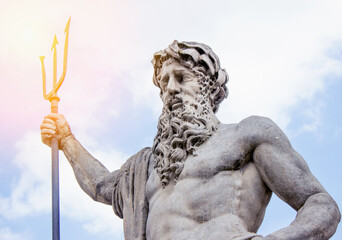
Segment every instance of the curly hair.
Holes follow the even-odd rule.
[[[218,111],[219,105],[228,95],[228,91],[226,84],[229,79],[226,71],[220,67],[219,59],[209,46],[201,43],[193,42],[179,42],[175,40],[169,47],[163,50],[156,52],[152,60],[152,63],[154,67],[153,82],[156,86],[160,88],[160,73],[163,63],[170,58],[174,58],[182,64],[187,67],[198,75],[200,73],[205,76],[208,81],[205,85],[210,94],[209,95],[211,106],[215,114]]]

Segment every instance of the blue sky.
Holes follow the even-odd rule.
[[[230,95],[221,105],[218,116],[223,123],[238,122],[250,115],[260,115],[272,118],[286,133],[295,149],[305,158],[312,172],[341,207],[342,203],[340,150],[342,141],[342,111],[340,106],[342,85],[342,3],[338,1],[208,1],[147,1],[130,0],[126,1],[46,1],[0,0],[0,27],[2,34],[0,41],[0,112],[1,116],[0,157],[0,240],[16,240],[49,239],[51,235],[50,149],[40,142],[39,127],[44,115],[49,113],[49,103],[42,98],[40,55],[46,55],[47,79],[52,80],[51,46],[55,32],[59,40],[58,56],[62,55],[65,23],[71,15],[68,67],[66,79],[60,90],[60,112],[66,116],[77,139],[110,170],[115,170],[130,156],[146,146],[151,146],[156,130],[156,123],[162,107],[158,89],[152,85],[152,66],[150,62],[154,52],[163,49],[175,39],[195,41],[206,43],[216,52],[231,78],[228,84]],[[115,216],[110,207],[93,201],[81,191],[64,156],[60,152],[61,226],[61,239],[123,239],[122,221]],[[297,213],[274,195],[259,232],[265,235],[291,223]],[[339,227],[333,239],[342,239],[342,231]]]

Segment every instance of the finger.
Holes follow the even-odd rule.
[[[55,121],[51,119],[44,119],[42,123],[43,124],[48,124],[55,125]]]
[[[43,121],[47,120],[50,121],[50,120],[53,121],[48,115],[46,117],[45,115]]]
[[[53,135],[49,134],[42,134],[42,139],[48,139],[52,138]]]
[[[40,129],[42,130],[43,129],[48,129],[55,130],[56,129],[56,125],[54,124],[46,123],[44,123],[40,125]]]
[[[42,121],[41,126],[44,125],[50,125],[55,126],[56,125],[55,121],[50,119],[51,120],[43,120],[43,123]]]
[[[42,129],[41,132],[42,135],[47,135],[45,134],[51,135],[55,135],[56,133],[54,130],[50,129]]]

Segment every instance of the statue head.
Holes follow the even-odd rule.
[[[208,96],[212,110],[215,114],[218,111],[219,105],[228,95],[228,91],[226,84],[228,81],[228,75],[225,70],[221,68],[219,59],[209,46],[201,43],[191,42],[179,42],[175,40],[169,47],[164,50],[155,53],[152,62],[154,67],[153,82],[155,85],[161,89],[161,96],[163,92],[161,83],[162,83],[161,75],[164,63],[172,59],[178,62],[195,74],[197,78],[193,80],[199,81],[201,89],[202,95],[208,95]]]
[[[160,88],[160,95],[164,104],[161,115],[158,122],[158,131],[153,144],[153,153],[156,160],[156,168],[164,187],[172,180],[176,182],[183,169],[185,161],[189,155],[196,155],[198,147],[207,140],[216,130],[217,124],[217,120],[214,114],[218,111],[219,105],[228,94],[226,84],[228,80],[228,76],[225,70],[220,67],[219,59],[207,45],[193,42],[185,42],[179,43],[175,40],[170,46],[163,51],[156,52],[153,59],[154,71],[153,80],[154,84]]]

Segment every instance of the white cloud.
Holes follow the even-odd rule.
[[[301,130],[304,131],[316,131],[318,128],[322,123],[321,114],[322,110],[321,109],[323,108],[322,103],[318,103],[313,107],[304,111],[303,113],[307,118],[311,119],[311,122],[303,125]]]
[[[28,132],[22,139],[17,142],[16,147],[17,153],[13,161],[13,162],[17,167],[21,174],[20,177],[14,185],[11,194],[9,198],[0,198],[0,214],[7,218],[16,218],[25,216],[33,213],[34,212],[43,212],[48,210],[50,205],[49,194],[49,163],[45,156],[49,156],[49,152],[48,149],[43,147],[39,142],[40,137],[36,133]]]
[[[136,108],[147,107],[151,108],[155,116],[158,116],[161,112],[162,102],[159,96],[159,90],[152,82],[152,75],[153,73],[152,68],[152,64],[144,64],[144,65],[131,70],[127,75],[127,79],[124,80],[125,88],[129,92],[133,102],[133,107]]]
[[[285,128],[291,120],[289,109],[299,103],[312,99],[318,91],[324,91],[325,81],[324,77],[330,74],[341,74],[342,63],[326,57],[327,52],[333,42],[340,37],[342,32],[336,23],[342,21],[342,17],[336,9],[340,9],[342,5],[332,6],[311,4],[294,8],[290,12],[283,9],[275,8],[275,4],[266,4],[253,3],[242,12],[249,18],[238,18],[242,11],[230,12],[231,18],[224,18],[216,27],[216,35],[228,28],[230,33],[221,35],[222,41],[218,41],[218,53],[225,62],[229,61],[227,68],[231,80],[228,84],[230,91],[230,95],[227,102],[222,105],[219,116],[226,121],[236,121],[251,114],[264,115],[269,116]],[[328,7],[333,11],[326,13]],[[282,7],[290,6],[291,2]]]
[[[0,240],[27,240],[32,239],[26,235],[18,233],[13,232],[10,228],[4,227],[6,228],[0,228]]]
[[[95,103],[97,98],[105,98],[104,105],[113,100],[118,102],[114,108],[117,115],[126,104],[117,100],[118,93],[113,94],[109,89],[112,85],[121,86],[133,96],[134,107],[149,107],[157,116],[160,112],[161,104],[157,91],[152,83],[152,66],[150,62],[153,53],[164,48],[175,39],[202,41],[209,44],[219,56],[223,67],[227,68],[231,80],[228,84],[230,96],[222,105],[218,115],[223,122],[236,122],[252,114],[263,115],[273,118],[283,129],[291,122],[290,109],[304,101],[310,101],[317,92],[323,91],[326,84],[324,77],[330,74],[341,75],[342,62],[331,58],[327,54],[331,46],[341,38],[342,32],[337,23],[342,21],[341,11],[342,5],[338,2],[303,2],[289,1],[285,3],[264,1],[259,2],[245,1],[237,3],[229,1],[220,4],[218,9],[214,3],[202,9],[201,1],[194,4],[190,2],[169,5],[155,1],[153,2],[134,5],[130,2],[122,6],[122,11],[136,17],[127,22],[123,21],[119,29],[115,24],[113,29],[109,26],[115,19],[105,17],[96,31],[101,37],[101,46],[94,46],[99,42],[90,37],[82,43],[90,50],[92,57],[84,58],[87,63],[85,68],[79,69],[78,73],[86,70],[84,74],[89,78],[101,82],[97,85],[91,84],[91,89],[102,89],[102,84],[106,85],[105,91],[87,92],[86,96],[93,96]],[[166,9],[173,14],[172,18],[163,17],[163,12],[157,9]],[[113,77],[108,81],[102,78],[96,77],[103,72]],[[216,13],[208,17],[203,17],[209,9]],[[116,36],[116,30],[122,30],[123,36]],[[88,99],[89,109],[94,109],[91,105],[92,99]],[[102,117],[107,114],[100,114],[95,117]],[[145,14],[151,10],[155,14]],[[122,39],[127,40],[127,44],[122,43]],[[106,32],[105,28],[112,29]],[[138,20],[133,24],[134,19]]]
[[[86,128],[97,130],[111,118],[118,116],[127,103],[122,101],[122,90],[129,91],[136,107],[149,107],[157,116],[160,112],[161,103],[158,96],[158,92],[152,84],[152,66],[150,62],[153,53],[164,48],[175,39],[200,41],[209,44],[219,56],[231,79],[229,83],[230,95],[227,101],[222,105],[219,115],[223,122],[238,121],[242,118],[252,114],[266,115],[276,120],[284,128],[291,120],[288,109],[304,100],[310,99],[319,91],[324,90],[325,83],[322,78],[328,74],[341,74],[341,63],[326,56],[330,46],[341,39],[342,31],[338,24],[342,19],[341,15],[342,5],[337,1],[298,2],[294,1],[279,2],[259,1],[224,2],[216,1],[209,5],[203,1],[188,1],[181,4],[177,1],[173,4],[156,1],[142,4],[135,1],[106,2],[106,6],[85,1],[80,9],[77,4],[67,4],[72,14],[67,78],[61,90],[61,109],[71,122],[77,122],[78,128],[85,132]],[[58,22],[40,11],[40,17],[48,19],[61,39],[61,52],[63,47],[63,17],[68,18],[68,12],[62,11],[63,5],[68,3],[62,1],[55,10],[61,15]],[[18,15],[6,12],[6,16],[13,21],[6,28],[13,36],[12,28],[22,29],[23,33],[29,31],[13,19]],[[47,48],[29,47],[38,52],[49,48],[45,41],[50,38],[44,33],[39,43]],[[17,47],[12,45],[18,42],[5,38],[2,46],[11,45],[10,50]],[[25,78],[4,70],[4,76],[9,76],[15,79]],[[31,82],[21,80],[22,89],[30,89]],[[31,76],[35,79],[41,79],[38,67]],[[24,68],[19,72],[30,72],[34,65],[30,62],[30,69]],[[93,16],[97,16],[96,21],[88,15],[91,8]],[[173,15],[165,18],[165,9]],[[38,21],[35,17],[30,25],[37,25]],[[51,67],[51,63],[47,59],[46,68]],[[18,82],[12,81],[14,88],[18,86]],[[47,58],[51,58],[50,53],[46,50]],[[52,71],[47,69],[48,76]],[[87,119],[87,123],[80,120]]]

